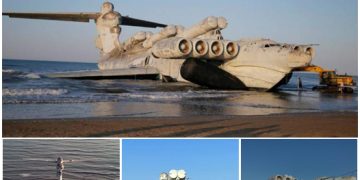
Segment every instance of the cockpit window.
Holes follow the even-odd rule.
[[[271,47],[280,46],[280,44],[265,44],[264,47],[267,48]]]

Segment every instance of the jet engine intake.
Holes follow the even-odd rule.
[[[239,47],[237,43],[230,41],[224,41],[224,53],[223,58],[226,59],[231,59],[238,55],[240,47],[239,49]]]
[[[224,46],[222,42],[218,40],[206,40],[209,46],[209,50],[207,54],[206,54],[204,58],[208,59],[212,59],[217,58],[223,55],[224,51]]]
[[[205,56],[208,52],[209,51],[209,47],[206,41],[205,41],[201,39],[192,39],[192,43],[193,49],[191,56],[192,57],[197,58]]]
[[[170,38],[161,40],[154,44],[152,48],[152,53],[155,57],[172,59],[181,58],[187,57],[192,51],[193,47],[191,41],[184,38],[174,37]]]

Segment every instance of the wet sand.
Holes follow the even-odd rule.
[[[3,120],[3,137],[357,137],[357,112],[322,112],[320,113],[302,113],[280,114],[266,115],[244,116],[200,116],[178,117],[160,117],[152,118],[117,117],[65,119],[19,120]]]

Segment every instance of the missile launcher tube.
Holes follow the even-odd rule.
[[[153,35],[145,41],[144,40],[143,47],[146,48],[151,48],[155,43],[159,41],[176,35],[177,31],[177,28],[171,24],[163,29],[158,33]]]
[[[205,19],[198,24],[195,25],[189,28],[184,30],[183,33],[177,35],[180,37],[189,38],[191,39],[206,33],[217,28],[218,28],[218,18],[211,16]]]
[[[124,49],[127,50],[131,48],[135,45],[146,40],[146,36],[147,32],[142,32],[144,31],[140,32],[139,32],[134,35],[128,39],[124,42]]]
[[[177,172],[179,180],[185,180],[186,176],[186,172],[183,170],[178,170],[178,172]]]
[[[160,180],[168,180],[168,174],[166,173],[161,173],[160,176]]]
[[[181,34],[185,31],[185,27],[180,25],[176,25],[175,28],[176,26],[177,34]]]
[[[223,29],[225,29],[227,27],[228,23],[226,19],[226,18],[223,17],[219,17],[217,18],[218,22],[218,28]]]
[[[178,174],[177,170],[173,170],[175,169],[171,170],[170,170],[168,175],[169,179],[170,180],[176,180],[176,179],[178,175]]]

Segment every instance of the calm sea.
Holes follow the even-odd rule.
[[[313,73],[294,73],[293,77],[288,85],[284,86],[277,92],[237,91],[222,91],[203,88],[191,84],[181,83],[163,83],[159,81],[145,80],[75,80],[46,78],[45,73],[84,70],[92,70],[97,69],[96,63],[78,63],[22,60],[3,60],[3,119],[29,119],[99,117],[109,117],[120,116],[133,117],[145,116],[149,117],[162,116],[218,115],[258,115],[279,113],[334,111],[357,111],[357,91],[353,94],[334,94],[322,93],[310,90],[319,83],[318,75]],[[296,91],[296,83],[299,76],[301,77],[304,85],[304,91]]]
[[[56,168],[56,158],[61,157],[65,160],[72,160],[72,162],[64,163],[63,179],[106,179],[110,180],[119,179],[120,170],[119,169],[119,140],[94,140],[83,140],[52,140],[48,139],[40,140],[29,140],[7,139],[3,141],[3,175],[4,179],[34,179],[39,180],[44,179],[48,180],[53,179],[58,179]]]

